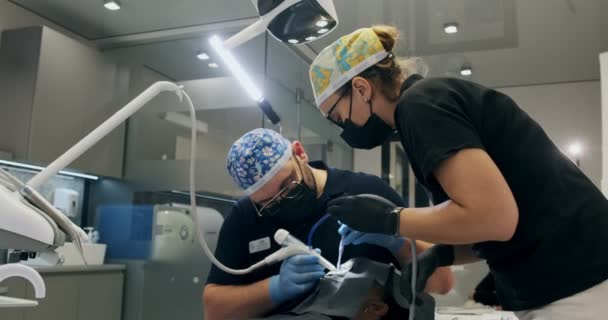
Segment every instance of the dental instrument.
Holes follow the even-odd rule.
[[[277,256],[270,259],[278,259],[276,258],[284,259],[288,257],[286,254],[287,253],[291,254],[293,252],[299,252],[296,254],[306,254],[315,256],[319,258],[319,263],[327,269],[331,271],[337,270],[335,266],[316,251],[299,240],[293,236],[289,234],[289,232],[283,229],[280,229],[275,233],[274,238],[277,243],[283,247],[283,248],[268,257]],[[282,249],[285,253],[280,253]],[[267,257],[265,260],[270,258]]]

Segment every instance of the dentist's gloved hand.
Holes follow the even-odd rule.
[[[354,196],[344,196],[330,200],[328,206],[327,212],[336,219],[356,230],[363,232],[374,233],[379,233],[393,235],[398,235],[399,229],[400,215],[392,212],[397,206],[390,201],[380,196],[368,194],[362,194]]]
[[[395,236],[376,233],[366,233],[354,230],[344,224],[339,227],[338,233],[344,237],[343,243],[345,246],[350,244],[357,245],[366,243],[383,247],[387,249],[394,254],[398,252],[401,248],[406,240],[406,238],[402,237]]]
[[[318,257],[310,255],[296,255],[290,257],[283,261],[278,275],[271,277],[269,289],[271,299],[274,304],[278,305],[289,300],[296,298],[305,294],[312,290],[319,281],[325,274],[324,267],[320,265]]]

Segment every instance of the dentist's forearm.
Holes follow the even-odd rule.
[[[470,244],[487,241],[505,241],[513,235],[505,232],[500,220],[485,212],[477,212],[471,209],[463,207],[449,199],[441,204],[430,207],[418,208],[405,208],[400,213],[400,219],[399,230],[401,235],[433,243],[452,244],[456,245],[465,244]]]
[[[277,307],[271,302],[269,291],[269,278],[249,285],[238,286],[218,285],[210,284],[206,286],[203,295],[204,314],[206,320],[242,319],[246,319],[256,317],[260,317]]]

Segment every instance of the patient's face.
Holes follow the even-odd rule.
[[[376,283],[369,290],[367,298],[358,313],[352,320],[378,320],[387,314],[389,306],[384,302],[383,291],[382,286]]]

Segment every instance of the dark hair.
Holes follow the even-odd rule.
[[[393,295],[390,295],[383,301],[387,304],[388,308],[387,314],[383,316],[382,319],[387,320],[401,320],[408,319],[409,315],[409,309],[404,308],[399,305],[392,296]]]

